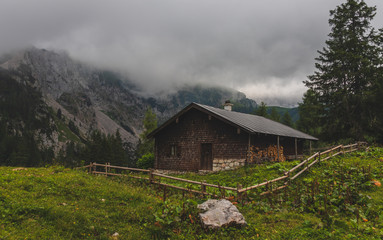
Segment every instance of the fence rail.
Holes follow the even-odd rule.
[[[124,167],[111,165],[108,163],[104,164],[94,163],[79,168],[88,168],[88,173],[97,174],[108,176],[125,176],[137,179],[147,180],[151,184],[155,184],[164,187],[164,198],[165,200],[166,188],[171,188],[192,193],[204,195],[209,195],[215,197],[220,197],[227,198],[231,194],[226,194],[226,191],[231,191],[232,197],[235,194],[238,200],[245,194],[251,191],[263,187],[267,187],[264,192],[259,193],[260,196],[266,195],[285,188],[289,185],[289,182],[294,180],[302,174],[307,171],[316,164],[327,160],[340,154],[343,154],[359,150],[367,145],[365,142],[358,142],[358,143],[347,145],[339,145],[322,152],[317,152],[284,173],[284,175],[249,187],[243,188],[241,184],[237,184],[237,188],[223,186],[207,183],[204,181],[196,181],[170,176],[156,172],[152,170]],[[196,187],[183,187],[161,182],[161,178],[167,179],[182,183],[186,183],[194,185]],[[135,176],[131,174],[124,174],[111,172],[111,169],[130,171],[148,175],[148,177],[141,176]],[[214,193],[208,192],[206,187],[214,188]],[[279,186],[272,186],[279,183],[283,184]],[[217,190],[220,195],[215,193]],[[100,168],[105,171],[99,171]]]

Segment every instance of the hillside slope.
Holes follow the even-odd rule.
[[[120,239],[286,239],[381,239],[383,235],[383,190],[379,183],[383,180],[382,168],[383,148],[373,148],[368,152],[360,152],[324,162],[313,168],[311,173],[298,178],[288,191],[236,205],[245,216],[248,226],[242,229],[231,227],[214,231],[206,231],[200,226],[195,204],[204,201],[191,195],[167,190],[166,201],[163,202],[164,189],[146,185],[146,183],[127,178],[111,178],[89,175],[84,172],[57,167],[43,168],[20,168],[0,167],[0,239],[107,239],[117,232]],[[238,181],[246,181],[278,175],[292,163],[270,163],[265,165],[196,177],[200,180],[204,178],[209,183],[218,181],[224,185]],[[320,194],[312,195],[313,188]],[[190,174],[182,177],[193,178]],[[266,176],[262,169],[267,169]]]
[[[112,134],[119,130],[122,138],[129,142],[136,143],[141,129],[141,120],[144,114],[145,106],[143,99],[136,96],[127,88],[123,86],[117,75],[91,67],[73,60],[65,54],[60,54],[50,51],[31,48],[12,55],[2,61],[0,67],[9,72],[17,80],[19,76],[25,79],[24,84],[27,84],[41,93],[46,103],[56,111],[60,109],[63,115],[74,122],[81,132],[85,134],[92,131],[93,129],[97,129],[107,134]],[[114,116],[118,116],[118,118],[112,119]]]

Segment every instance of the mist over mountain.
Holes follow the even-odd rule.
[[[226,100],[235,102],[234,111],[253,112],[257,105],[255,101],[247,98],[243,93],[221,86],[207,86],[199,84],[189,84],[173,89],[156,96],[149,96],[137,86],[124,74],[94,67],[85,63],[74,60],[64,53],[34,48],[30,48],[4,55],[0,57],[1,82],[6,83],[0,96],[4,109],[0,113],[0,119],[6,119],[6,126],[16,134],[24,131],[22,126],[28,128],[28,119],[19,116],[16,121],[9,112],[13,111],[7,107],[11,101],[6,94],[10,91],[18,91],[25,92],[18,106],[29,105],[29,101],[39,103],[30,110],[30,118],[43,118],[45,123],[29,129],[33,139],[40,148],[47,146],[53,147],[53,152],[57,154],[69,141],[85,141],[95,129],[105,134],[115,134],[117,130],[124,141],[134,146],[138,143],[140,134],[143,130],[142,123],[146,109],[151,106],[161,123],[192,102],[196,102],[217,107],[221,107]],[[14,82],[17,87],[7,89]],[[13,98],[19,94],[12,93]],[[33,94],[34,99],[27,94]]]

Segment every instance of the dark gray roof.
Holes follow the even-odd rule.
[[[194,103],[204,109],[233,123],[239,127],[251,133],[261,133],[273,135],[291,137],[312,140],[318,140],[318,139],[309,135],[294,129],[290,127],[280,123],[260,116],[221,109],[215,108],[210,106]]]
[[[277,122],[260,116],[232,111],[216,108],[209,106],[196,103],[192,103],[186,107],[158,128],[148,135],[149,137],[153,136],[159,131],[165,127],[179,116],[188,111],[192,108],[195,108],[208,113],[217,118],[237,127],[238,127],[251,134],[260,133],[279,136],[291,137],[295,138],[311,140],[318,140],[318,139],[309,135]]]

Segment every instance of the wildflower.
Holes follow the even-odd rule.
[[[154,224],[155,226],[160,227],[161,227],[161,225],[157,220]]]
[[[372,182],[375,186],[380,187],[381,185],[380,181],[376,180],[373,179]]]

